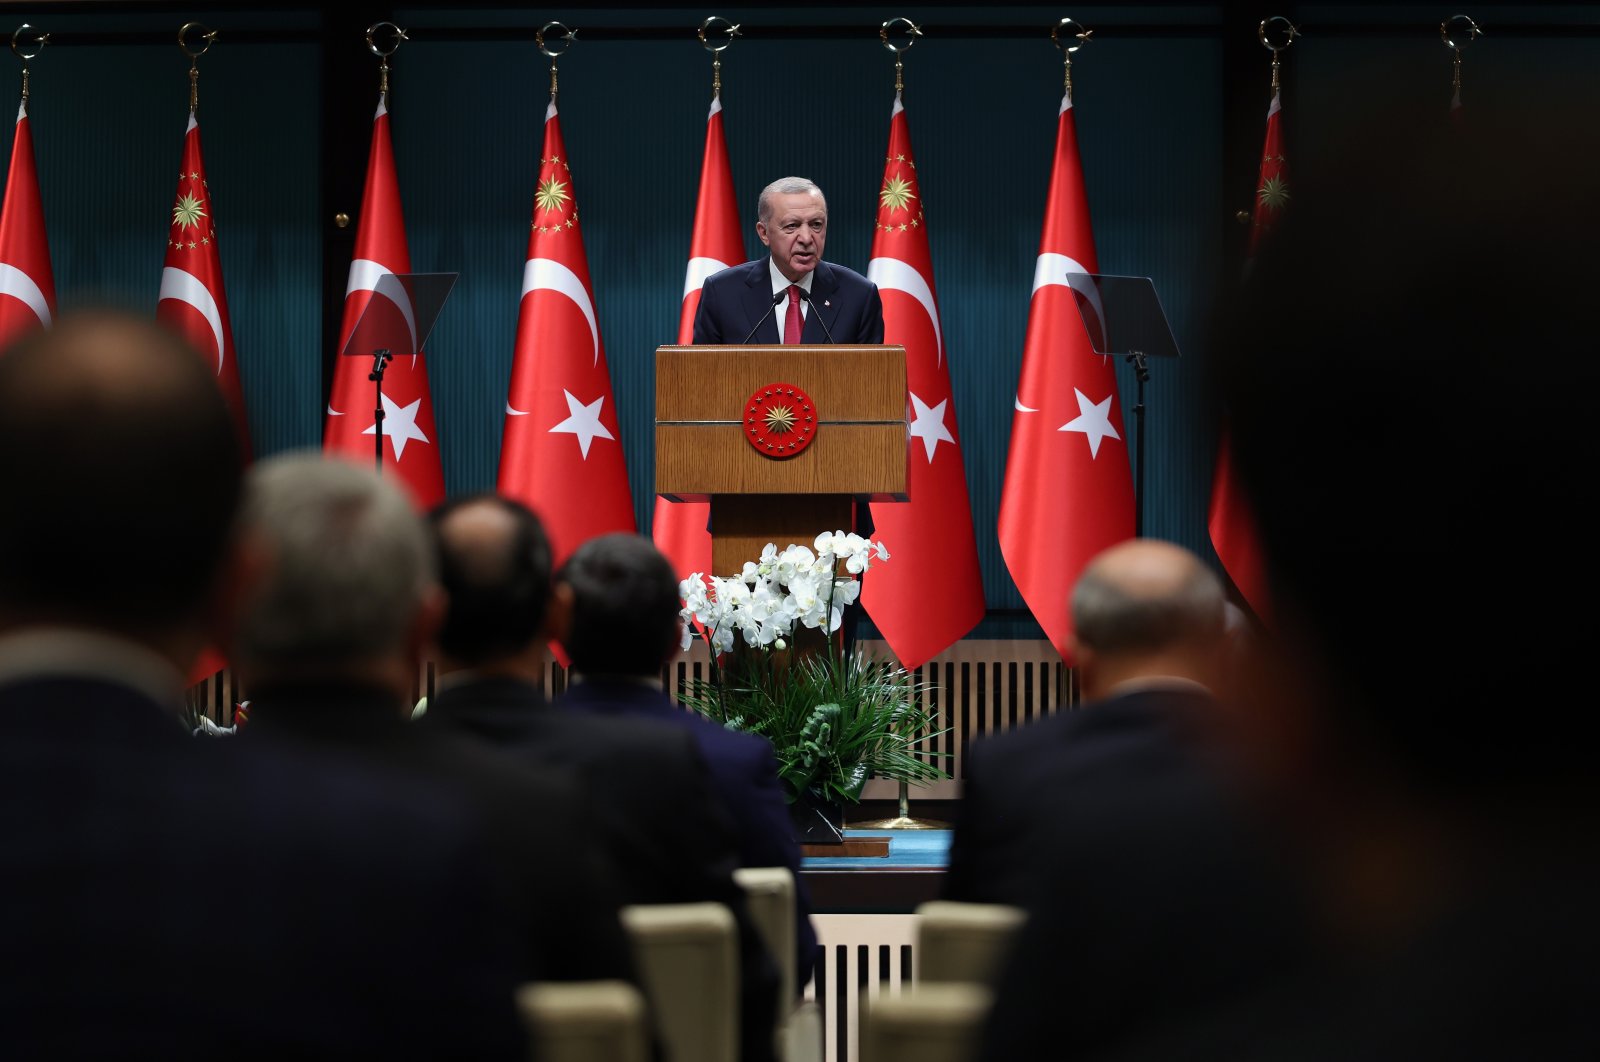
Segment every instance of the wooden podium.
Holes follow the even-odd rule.
[[[822,532],[852,529],[852,500],[907,500],[906,356],[902,346],[797,345],[667,346],[656,351],[656,492],[673,500],[708,500],[711,504],[713,575],[730,576],[758,557],[765,543],[809,545]],[[799,453],[785,457],[770,456],[750,444],[747,411],[756,392],[780,383],[800,389],[812,399],[816,415],[815,438]]]

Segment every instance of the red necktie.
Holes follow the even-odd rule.
[[[785,322],[783,342],[787,345],[800,345],[803,324],[800,306],[800,296],[801,288],[797,285],[791,285],[789,289],[789,302]]]

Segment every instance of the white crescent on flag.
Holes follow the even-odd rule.
[[[708,277],[729,267],[727,263],[708,257],[696,257],[689,260],[687,268],[682,298],[687,298],[689,294],[699,290]]]
[[[411,353],[415,355],[417,339],[415,317],[409,295],[397,281],[385,285],[380,283],[384,276],[394,276],[393,271],[377,262],[365,259],[354,259],[351,264],[346,296],[358,291],[370,291],[384,296],[396,305],[407,323],[411,341]]]
[[[1041,288],[1051,285],[1058,285],[1073,290],[1067,278],[1070,273],[1089,274],[1089,270],[1071,257],[1052,252],[1044,252],[1037,257],[1032,291],[1035,295]],[[1096,292],[1088,297],[1097,318],[1104,322],[1103,307]],[[1019,412],[1032,413],[1040,410],[1024,405],[1018,393],[1014,399],[1014,409]]]
[[[216,346],[217,372],[220,377],[224,367],[225,351],[224,331],[219,308],[211,292],[197,277],[187,271],[168,266],[163,269],[158,302],[173,299],[189,305],[203,316],[212,329]]]
[[[505,406],[505,410],[508,415],[513,416],[527,416],[529,411],[523,411],[513,408],[507,400]]]
[[[1037,257],[1033,285],[1033,293],[1037,293],[1041,288],[1054,284],[1074,290],[1068,279],[1068,274],[1081,274],[1090,275],[1091,271],[1071,257],[1053,252],[1044,252]],[[1086,296],[1103,328],[1105,319],[1103,306],[1097,290],[1093,290]]]
[[[574,302],[583,314],[590,328],[593,344],[593,365],[598,366],[599,341],[597,322],[592,301],[582,282],[574,272],[566,266],[554,260],[545,258],[532,258],[526,262],[522,287],[522,298],[536,290],[552,290],[565,295]]]
[[[939,318],[932,291],[923,275],[903,260],[887,257],[880,257],[870,260],[867,277],[882,290],[898,290],[910,295],[922,305],[928,315],[936,336],[936,365],[942,365],[942,337]]]
[[[35,312],[42,324],[48,327],[52,320],[49,307],[42,291],[34,280],[28,274],[8,263],[0,263],[0,295],[9,295],[24,303]]]

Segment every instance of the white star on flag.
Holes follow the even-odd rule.
[[[389,438],[396,462],[400,462],[408,440],[416,440],[425,443],[431,442],[415,424],[421,402],[420,398],[403,407],[398,406],[386,394],[381,396],[385,415],[383,433]],[[362,433],[369,436],[375,433],[377,425],[373,424]]]
[[[1108,395],[1101,403],[1094,403],[1080,391],[1074,388],[1081,415],[1060,427],[1057,431],[1072,431],[1085,433],[1089,444],[1092,458],[1097,458],[1100,442],[1107,437],[1120,440],[1120,436],[1109,421],[1110,408],[1114,395]]]
[[[600,411],[605,395],[586,405],[568,391],[563,391],[569,410],[569,417],[550,429],[550,433],[569,433],[577,436],[582,455],[586,460],[593,438],[615,439],[599,419]]]
[[[915,414],[909,429],[909,436],[913,438],[921,438],[924,444],[927,460],[931,463],[937,446],[940,441],[955,443],[944,422],[944,413],[950,399],[943,400],[931,408],[916,395],[912,392],[910,396]]]

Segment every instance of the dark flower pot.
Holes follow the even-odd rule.
[[[844,811],[841,803],[824,800],[811,790],[799,795],[789,807],[794,838],[798,844],[843,844]]]

